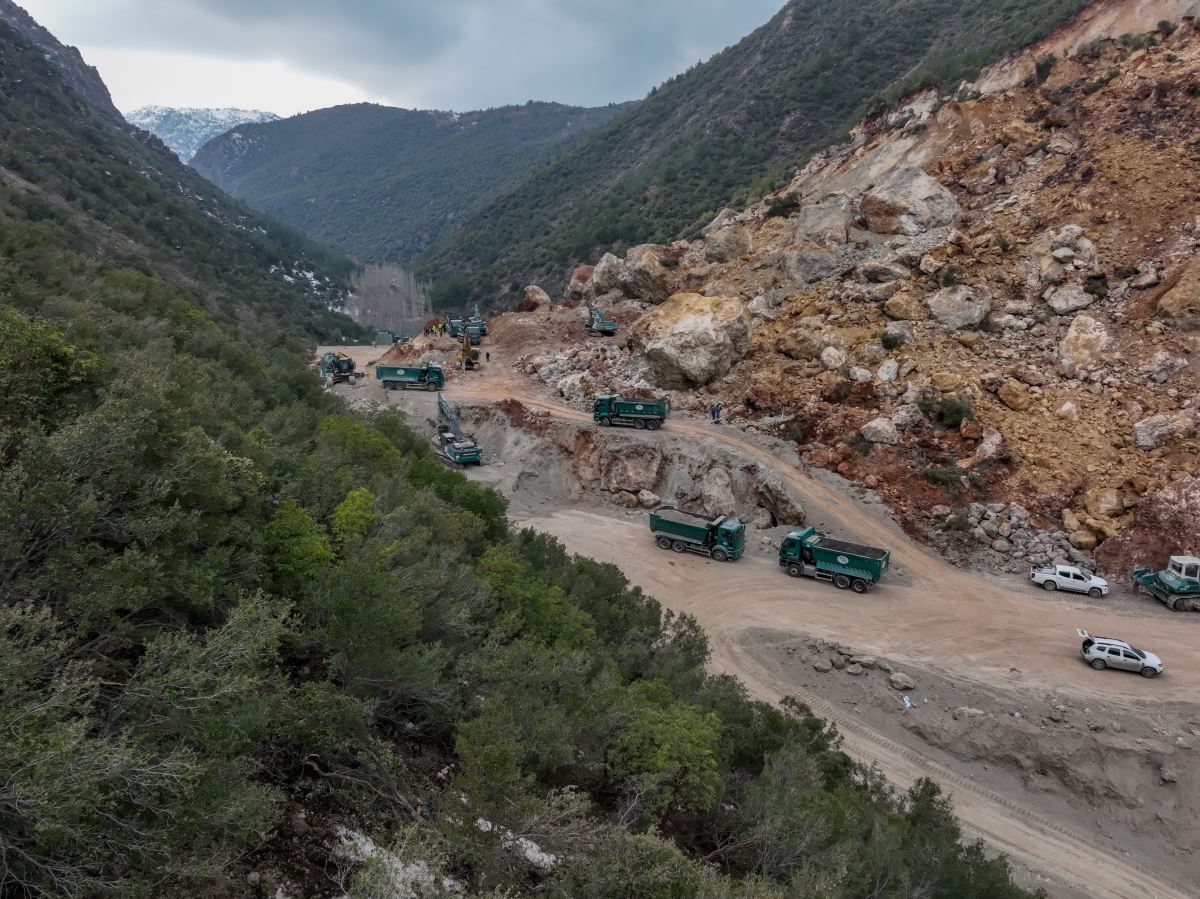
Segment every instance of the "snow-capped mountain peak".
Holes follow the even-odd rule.
[[[200,148],[211,139],[243,124],[277,121],[279,116],[269,112],[236,108],[217,108],[169,107],[152,105],[143,107],[126,114],[125,118],[131,123],[156,135],[174,151],[184,163],[189,162]]]

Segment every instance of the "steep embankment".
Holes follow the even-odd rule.
[[[701,408],[719,398],[740,422],[797,441],[808,459],[879,490],[903,519],[949,544],[976,547],[1002,568],[1066,558],[1087,562],[1096,545],[1107,570],[1119,574],[1135,559],[1161,562],[1167,550],[1183,551],[1200,528],[1197,504],[1197,291],[1200,197],[1194,191],[1194,159],[1200,137],[1200,47],[1187,2],[1101,4],[1043,43],[986,73],[976,85],[949,97],[929,91],[857,128],[851,143],[819,155],[768,203],[720,215],[701,240],[632,249],[623,260],[611,255],[577,272],[566,296],[597,302],[626,322],[634,353],[580,343],[561,358],[531,355],[525,365],[568,396],[578,395],[581,375],[590,388],[672,387],[679,405]],[[1019,514],[967,503],[1022,503]]]
[[[1080,9],[1084,0],[836,0],[791,0],[771,22],[715,57],[660,86],[636,106],[474,217],[425,256],[421,272],[439,280],[468,273],[472,297],[492,302],[515,280],[541,280],[558,288],[572,263],[649,240],[667,240],[693,233],[724,205],[758,199],[808,155],[841,139],[875,98],[898,96],[920,82],[955,84],[1004,52],[1038,39]]]
[[[530,104],[462,114],[398,109],[365,103],[334,107],[267,124],[240,126],[208,143],[195,156],[191,165],[220,187],[341,250],[368,261],[406,263],[458,222],[473,215],[536,168],[618,114],[620,105],[588,109],[549,103]]]

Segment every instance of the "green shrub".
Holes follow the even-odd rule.
[[[799,208],[800,204],[800,199],[797,193],[793,191],[780,196],[769,198],[767,210],[769,216],[785,216]]]
[[[966,275],[965,270],[961,267],[957,265],[948,265],[941,270],[939,277],[939,283],[942,288],[947,288],[961,284]]]
[[[902,333],[896,332],[885,332],[880,337],[881,344],[887,351],[894,351],[903,347],[907,342],[905,337]]]
[[[925,467],[922,473],[926,480],[933,484],[940,486],[952,495],[957,495],[962,485],[963,472],[954,464]]]
[[[1161,34],[1165,36],[1169,36],[1177,30],[1178,24],[1165,19],[1158,22],[1156,30]]]
[[[1090,277],[1085,281],[1084,287],[1085,291],[1098,299],[1104,299],[1109,294],[1109,286],[1106,276],[1102,275]]]

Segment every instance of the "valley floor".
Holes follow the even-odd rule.
[[[1111,601],[1046,595],[1019,579],[997,580],[955,568],[911,540],[877,503],[863,503],[850,485],[827,472],[805,470],[780,447],[731,427],[674,415],[662,433],[631,432],[639,441],[690,440],[702,452],[731,452],[780,476],[803,500],[810,524],[892,550],[893,569],[880,587],[864,597],[840,592],[824,583],[786,578],[773,558],[780,529],[750,532],[748,556],[733,565],[661,552],[648,536],[644,512],[624,512],[567,484],[536,445],[536,426],[470,474],[508,494],[513,522],[554,535],[571,551],[617,565],[635,583],[672,610],[694,615],[710,637],[713,669],[736,675],[754,697],[773,702],[793,695],[837,727],[850,754],[881,769],[897,787],[930,776],[951,795],[965,829],[1011,857],[1025,884],[1045,886],[1052,896],[1200,896],[1195,821],[1200,812],[1200,617],[1174,614],[1116,584]],[[535,419],[588,430],[591,417],[544,394],[539,385],[512,372],[500,346],[491,345],[493,360],[485,373],[453,377],[447,393],[466,413],[516,401]],[[1121,637],[1162,655],[1168,671],[1153,682],[1122,672],[1094,672],[1078,657],[1077,627]],[[337,388],[353,405],[389,404],[405,409],[419,428],[435,407],[427,393],[386,393],[369,380],[356,389]],[[889,685],[888,669],[909,674],[916,686],[899,692]],[[873,663],[858,670],[823,663],[870,655]],[[384,351],[365,348],[354,351],[363,366]],[[488,451],[487,433],[475,435]]]

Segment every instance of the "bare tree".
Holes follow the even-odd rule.
[[[427,285],[421,283],[411,274],[396,264],[372,264],[362,267],[352,278],[352,292],[346,304],[346,312],[360,324],[411,336],[419,332],[426,322],[433,317],[432,308],[427,295]]]

